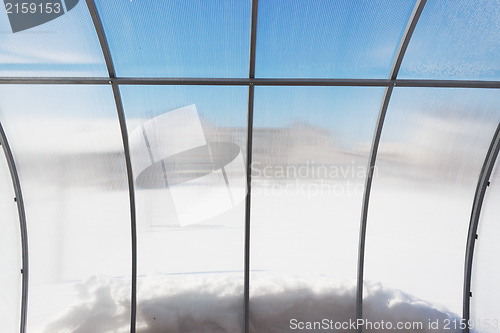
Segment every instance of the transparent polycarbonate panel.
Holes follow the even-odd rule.
[[[257,33],[256,70],[256,77],[345,78],[388,78],[396,52],[411,14],[415,0],[374,0],[353,1],[345,0],[331,1],[313,0],[309,1],[295,0],[268,0],[259,2]]]
[[[491,333],[500,331],[500,287],[497,285],[500,280],[500,266],[497,264],[500,256],[500,244],[498,240],[500,237],[500,164],[499,159],[497,159],[495,168],[490,178],[490,185],[487,189],[481,212],[478,228],[478,238],[475,244],[471,285],[472,296],[471,299],[471,324],[473,324],[477,332],[486,332]]]
[[[5,0],[0,12],[0,76],[29,77],[47,76],[54,77],[67,76],[71,77],[90,76],[107,76],[107,72],[100,46],[89,12],[84,0],[56,0],[52,1],[32,0],[28,1],[12,0]]]
[[[304,321],[320,320],[326,318],[341,321],[355,318],[355,287],[360,211],[369,153],[379,107],[383,94],[383,88],[335,87],[255,87],[252,177],[251,244],[251,313],[253,332],[281,332],[290,330],[289,321],[293,318]]]
[[[199,332],[207,330],[230,332],[243,332],[243,280],[246,171],[245,161],[246,152],[248,87],[196,86],[121,86],[121,90],[127,124],[136,191],[138,259],[138,328],[154,328],[159,331]]]
[[[22,294],[21,289],[22,276],[21,272],[22,266],[20,225],[17,210],[17,206],[14,200],[15,196],[9,168],[3,150],[0,146],[0,267],[2,272],[0,275],[0,320],[3,330],[10,332],[19,332],[21,301]]]
[[[174,0],[152,1],[143,0],[125,1],[96,0],[96,4],[100,13],[117,72],[121,76],[180,77],[248,77],[251,10],[251,0],[215,0],[211,1],[199,0]]]
[[[369,320],[404,321],[428,322],[438,320],[440,329],[444,329],[445,320],[460,318],[462,309],[462,296],[465,249],[473,198],[480,171],[492,137],[500,119],[500,96],[496,90],[477,89],[395,88],[389,104],[380,142],[371,193],[367,224],[365,266],[364,314]],[[378,295],[388,295],[390,301],[381,308]]]
[[[473,0],[429,0],[426,4],[415,30],[402,63],[399,78],[449,79],[500,80],[500,45],[498,41],[500,37],[500,1],[496,0],[477,1]]]
[[[112,91],[109,86],[35,85],[2,85],[0,89],[0,119],[7,133],[22,182],[29,240],[30,280],[28,310],[28,332],[115,332],[129,331],[130,309],[131,241],[128,190],[122,141]]]

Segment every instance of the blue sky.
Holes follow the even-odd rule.
[[[383,0],[361,0],[357,1],[347,0],[326,1],[320,0],[297,1],[283,0],[259,1],[259,13],[257,39],[256,77],[304,77],[327,78],[331,77],[350,78],[387,78],[398,46],[414,5],[414,0],[387,1]]]
[[[0,76],[49,76],[54,77],[67,76],[71,77],[80,76],[107,76],[107,72],[99,42],[91,19],[84,1],[80,0],[77,6],[66,14],[39,26],[20,32],[12,33],[7,14],[3,6],[0,6]]]
[[[269,0],[259,2],[259,9],[256,69],[258,77],[387,77],[398,45],[413,8],[414,0],[401,0],[390,2],[379,0],[366,0],[354,2],[348,0],[336,1],[307,1]],[[251,2],[247,0],[233,1],[226,0],[208,1],[198,0],[153,2],[144,0],[127,1],[97,1],[119,76],[129,76],[248,77]]]
[[[436,0],[427,2],[404,58],[398,78],[445,79],[500,80],[500,0],[483,0],[479,1],[461,0]]]
[[[168,1],[132,0],[107,1],[96,1],[107,35],[118,76],[217,77],[248,77],[250,33],[250,0],[218,0],[214,1],[198,0]]]
[[[416,0],[331,0],[260,0],[257,37],[256,77],[387,78],[397,48]],[[118,76],[217,77],[248,77],[251,0],[183,0],[122,0],[114,1],[96,0],[105,30]],[[428,0],[403,60],[400,78],[463,79],[498,80],[500,76],[500,6],[498,0],[471,1],[467,0]],[[0,10],[0,76],[107,76],[98,40],[84,1],[80,1],[72,11],[50,22],[23,32],[12,34],[5,10]]]

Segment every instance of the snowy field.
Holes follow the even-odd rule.
[[[305,192],[300,189],[311,184],[292,184],[285,193],[274,186],[256,183],[252,204],[251,261],[251,325],[254,332],[280,332],[288,330],[290,319],[311,320],[326,318],[341,321],[353,318],[359,222],[360,195],[354,191],[351,195],[323,192]],[[57,201],[48,195],[26,209],[28,216],[55,216],[63,208],[72,215],[60,217],[63,221],[50,218],[29,225],[31,270],[28,325],[31,332],[127,332],[130,307],[130,230],[126,190],[98,194],[82,190],[55,194],[61,199]],[[365,315],[372,320],[406,320],[424,321],[458,317],[461,312],[461,298],[464,251],[472,194],[438,192],[439,186],[409,187],[407,191],[382,189],[373,192],[369,217],[365,274]],[[150,190],[138,192],[138,332],[237,332],[242,326],[243,282],[244,204],[200,224],[183,227],[160,223],[140,197],[157,196]]]

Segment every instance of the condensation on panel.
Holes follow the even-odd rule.
[[[354,1],[342,0],[332,1],[310,0],[269,0],[259,2],[257,32],[256,77],[321,78],[387,78],[398,47],[415,4],[415,0],[402,0],[390,1],[386,0]]]
[[[25,86],[14,85],[0,87],[0,119],[8,135],[23,188],[29,241],[30,265],[30,279],[27,326],[30,332],[58,332],[78,330],[88,332],[112,332],[129,329],[130,305],[131,241],[128,190],[123,149],[117,114],[111,89],[107,86]]]
[[[474,252],[471,288],[472,295],[471,300],[471,313],[470,317],[475,328],[476,332],[486,332],[491,333],[500,331],[500,287],[497,285],[500,280],[500,269],[498,262],[500,255],[500,245],[498,241],[500,237],[500,163],[497,157],[495,168],[490,178],[490,185],[487,189],[481,212],[478,228],[478,239],[476,240]]]
[[[168,86],[125,86],[120,88],[126,115],[136,192],[138,244],[138,327],[177,332],[210,330],[233,332],[241,332],[243,328],[243,286],[245,193],[246,185],[245,154],[248,87]]]
[[[21,272],[22,266],[20,225],[17,210],[17,206],[14,200],[15,196],[10,171],[2,148],[0,145],[0,268],[2,272],[0,275],[0,318],[2,329],[8,332],[18,332],[19,328],[21,311],[21,288],[22,276]]]
[[[0,76],[29,77],[47,76],[52,77],[68,76],[72,77],[91,76],[107,76],[107,72],[97,35],[84,0],[59,0],[47,1],[35,0],[29,1],[5,0],[0,11],[0,29],[2,38],[0,38]]]
[[[458,79],[481,80],[500,80],[500,61],[498,55],[500,51],[500,45],[498,41],[500,37],[500,0],[485,0],[481,1],[469,0],[428,0],[426,4],[413,34],[401,66],[399,77],[417,79]]]
[[[251,0],[215,0],[211,1],[197,0],[129,1],[115,1],[97,0],[96,4],[100,13],[118,76],[177,77],[247,77],[249,60],[251,7]]]
[[[338,322],[355,318],[354,302],[360,211],[369,153],[379,107],[383,94],[383,88],[325,87],[255,87],[252,177],[251,240],[251,316],[253,332],[278,332],[294,330],[289,321],[294,318],[300,321],[313,321],[328,318]]]
[[[371,320],[393,320],[410,319],[425,322],[439,320],[441,330],[445,320],[460,318],[462,307],[462,296],[465,249],[474,192],[483,162],[500,117],[500,97],[496,90],[478,89],[396,88],[392,95],[383,130],[376,163],[376,173],[372,186],[366,234],[364,315]],[[392,310],[390,316],[384,316],[370,299],[374,287],[392,294],[392,301],[386,306]],[[403,312],[404,306],[409,304],[409,308]]]

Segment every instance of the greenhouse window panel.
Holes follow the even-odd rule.
[[[495,80],[500,80],[500,46],[499,39],[500,15],[499,11],[500,5],[499,0],[472,1],[468,0],[428,0],[409,46],[401,67],[400,78],[426,79]]]
[[[156,327],[161,328],[202,330],[206,327],[220,327],[221,331],[242,332],[244,312],[243,302],[244,278],[243,268],[245,224],[246,165],[245,161],[247,132],[246,123],[248,87],[184,86],[122,86],[120,89],[127,123],[136,197],[137,219],[137,253],[138,275],[137,306],[137,328]]]
[[[207,1],[194,0],[184,1],[168,0],[170,1],[95,1],[100,15],[116,69],[117,76],[134,77],[246,77],[248,73],[250,34],[251,1],[231,1],[227,0]]]
[[[129,205],[123,148],[113,96],[109,86],[36,86],[9,85],[0,87],[0,119],[9,139],[23,189],[30,253],[30,270],[27,323],[29,332],[55,332],[77,327],[91,328],[102,304],[106,304],[106,315],[99,324],[107,324],[125,319],[129,327],[130,307],[131,254]]]
[[[275,78],[281,77],[296,78],[385,78],[389,76],[393,60],[415,3],[415,0],[395,1],[323,1],[319,0],[305,1],[272,0],[259,2],[256,55],[256,77]]]
[[[499,165],[495,163],[500,126],[500,76],[497,62],[500,0],[213,0],[4,0],[0,10],[0,140],[0,239],[0,314],[3,330],[22,333],[186,333],[190,332],[271,333],[306,331],[342,331],[362,333],[401,331],[494,333],[500,328],[497,257]]]
[[[0,14],[0,29],[2,38],[0,38],[0,76],[11,77],[96,77],[107,76],[106,68],[97,37],[85,1],[56,1],[50,2],[38,0],[34,1],[6,0]]]
[[[383,98],[384,88],[336,87],[255,87],[252,176],[251,247],[250,318],[260,318],[254,321],[252,332],[277,332],[292,318],[302,321],[329,318],[336,321],[356,320],[355,305],[356,273],[360,211],[371,143],[378,112],[378,106]],[[272,308],[274,312],[266,313],[266,308]]]
[[[377,173],[374,177],[368,213],[365,262],[365,284],[364,315],[369,319],[380,318],[378,311],[367,299],[373,286],[397,289],[412,296],[395,297],[393,302],[398,303],[400,298],[415,304],[420,301],[426,302],[426,317],[440,320],[442,326],[446,320],[461,320],[462,296],[465,248],[475,188],[482,164],[500,117],[497,107],[500,100],[495,90],[420,88],[395,88],[387,112],[377,158]],[[441,313],[436,318],[431,313]]]

